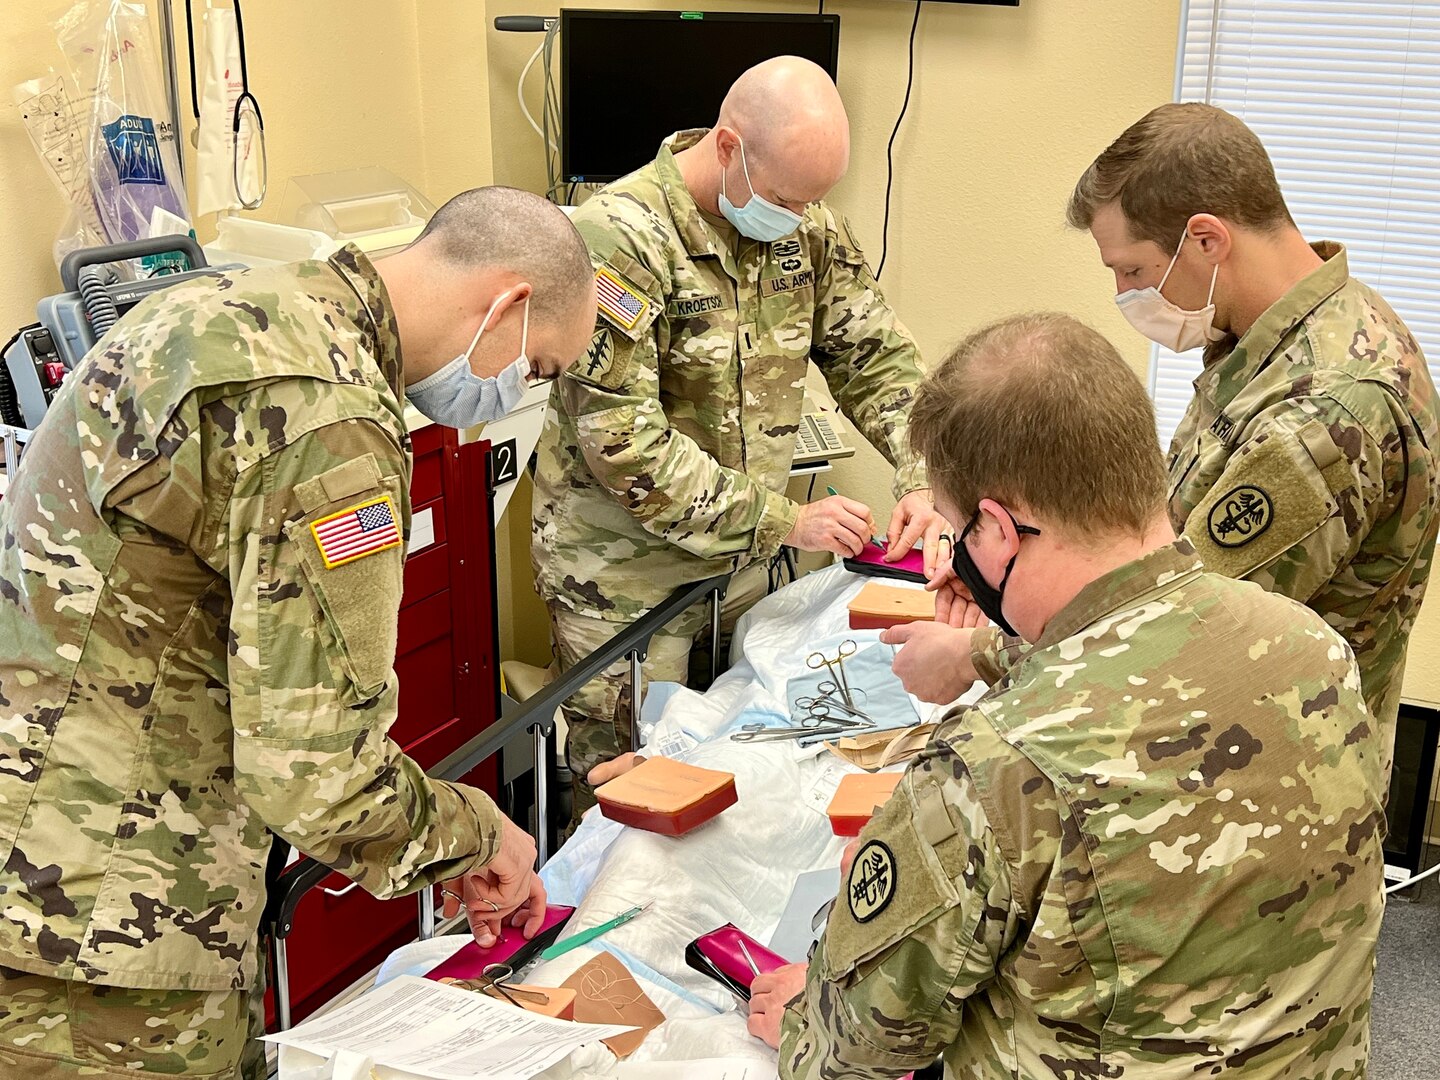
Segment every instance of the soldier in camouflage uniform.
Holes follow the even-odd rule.
[[[1211,106],[1191,103],[1162,105],[1135,124],[1095,161],[1074,190],[1069,209],[1070,224],[1090,230],[1115,277],[1118,303],[1137,328],[1170,349],[1205,345],[1204,368],[1168,455],[1171,522],[1192,541],[1209,570],[1247,579],[1306,604],[1344,637],[1356,655],[1388,783],[1409,638],[1428,580],[1440,518],[1435,388],[1420,347],[1401,319],[1373,289],[1350,277],[1345,250],[1335,243],[1306,244],[1290,217],[1268,156],[1255,135],[1235,117]],[[910,691],[933,701],[954,700],[943,629],[925,627],[892,635],[907,644],[895,666]],[[942,618],[953,590],[941,589]]]
[[[482,791],[429,779],[385,734],[396,716],[395,646],[409,508],[410,440],[403,415],[408,386],[465,387],[509,367],[528,332],[531,374],[552,377],[583,349],[595,316],[589,263],[579,238],[556,208],[527,193],[482,188],[451,200],[412,248],[376,263],[351,246],[327,260],[205,278],[158,292],[126,315],[66,380],[0,505],[0,1075],[31,1076],[235,1075],[245,1041],[271,831],[384,898],[463,875],[469,900],[496,918],[544,905],[531,842]],[[456,418],[448,392],[412,400],[429,414]],[[345,514],[360,526],[338,537],[321,527]]]
[[[538,451],[532,555],[562,669],[566,668],[686,583],[768,562],[783,546],[856,554],[875,528],[867,506],[839,495],[804,507],[785,497],[809,362],[818,364],[842,409],[897,468],[893,491],[900,503],[888,529],[895,559],[921,539],[932,562],[942,525],[933,513],[923,466],[906,445],[907,413],[920,373],[914,340],[889,308],[846,227],[820,200],[843,174],[848,158],[848,126],[838,94],[824,71],[806,61],[783,57],[750,70],[731,89],[714,130],[681,132],[665,142],[654,162],[596,194],[573,215],[594,264],[601,317],[588,352],[556,387]],[[593,766],[629,748],[624,665],[618,665],[567,703],[569,765],[576,775],[576,819],[594,801],[584,777]],[[653,640],[646,676],[684,682],[690,643],[705,613],[698,609]],[[753,576],[738,590],[754,600]],[[744,604],[729,604],[728,621]]]
[[[1263,145],[1240,120],[1215,107],[1192,103],[1160,106],[1131,127],[1088,169],[1071,198],[1070,223],[1091,231],[1121,294],[1157,284],[1180,244],[1163,296],[1183,310],[1202,309],[1213,278],[1214,317],[1195,396],[1170,445],[1170,518],[1196,546],[1208,569],[1249,580],[1307,604],[1346,639],[1356,655],[1388,778],[1409,639],[1426,587],[1440,521],[1436,393],[1422,350],[1402,320],[1374,290],[1350,277],[1344,248],[1334,243],[1307,245],[1292,221]]]
[[[779,1045],[782,1078],[896,1077],[943,1057],[946,1077],[1134,1080],[1204,1075],[1347,1080],[1365,1076],[1374,952],[1383,910],[1381,763],[1355,665],[1345,641],[1312,612],[1255,584],[1208,572],[1188,539],[1177,540],[1165,516],[1165,477],[1145,390],[1105,339],[1064,316],[1023,316],[972,335],[919,394],[912,428],[931,468],[940,509],[977,522],[963,543],[1028,647],[1001,655],[977,651],[963,673],[991,684],[976,705],[953,712],[859,839],[827,928],[809,963],[756,979],[751,1030]],[[1043,422],[1048,437],[1036,440],[1025,421]]]

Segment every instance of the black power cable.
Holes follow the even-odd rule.
[[[882,253],[875,276],[878,281],[882,275],[888,253],[888,231],[890,219],[892,189],[894,176],[893,149],[900,128],[907,111],[913,85],[915,69],[914,54],[916,35],[923,0],[916,0],[915,10],[909,37],[909,56],[907,81],[904,99],[887,147],[887,178],[885,198],[884,221],[882,232]]]

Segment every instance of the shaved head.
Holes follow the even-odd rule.
[[[532,310],[536,316],[566,316],[593,306],[593,271],[585,244],[565,213],[554,204],[530,192],[503,186],[474,188],[452,198],[436,211],[415,244],[457,270],[497,269],[512,272],[533,285]]]
[[[782,193],[801,197],[801,201],[819,200],[846,173],[849,156],[849,120],[836,86],[824,69],[808,60],[790,55],[768,60],[745,71],[733,85],[722,103],[717,129],[730,129],[743,140],[747,168],[763,170],[775,183],[791,190]]]
[[[484,379],[497,375],[525,352],[533,378],[554,378],[584,352],[596,319],[596,295],[592,266],[583,240],[561,208],[530,192],[492,185],[457,194],[437,210],[416,242],[375,264],[390,295],[405,352],[406,385],[421,381],[458,356],[468,356],[472,373]]]

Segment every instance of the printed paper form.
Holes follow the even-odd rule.
[[[632,1030],[619,1025],[586,1025],[548,1019],[465,990],[412,976],[402,976],[334,1011],[264,1040],[328,1057],[342,1050],[369,1056],[376,1064],[439,1080],[472,1080],[479,1075],[494,1080],[527,1080],[586,1044]]]
[[[615,1073],[617,1080],[674,1080],[682,1076],[687,1080],[773,1080],[777,1075],[777,1066],[772,1062],[743,1058],[713,1058],[679,1061],[662,1061],[642,1063],[621,1062]]]

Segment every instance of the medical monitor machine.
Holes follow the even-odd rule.
[[[560,29],[562,98],[561,131],[561,176],[565,183],[602,183],[617,179],[653,160],[662,140],[675,131],[713,125],[726,91],[739,75],[756,64],[776,56],[797,55],[814,61],[836,78],[839,42],[838,15],[679,11],[562,10]]]

